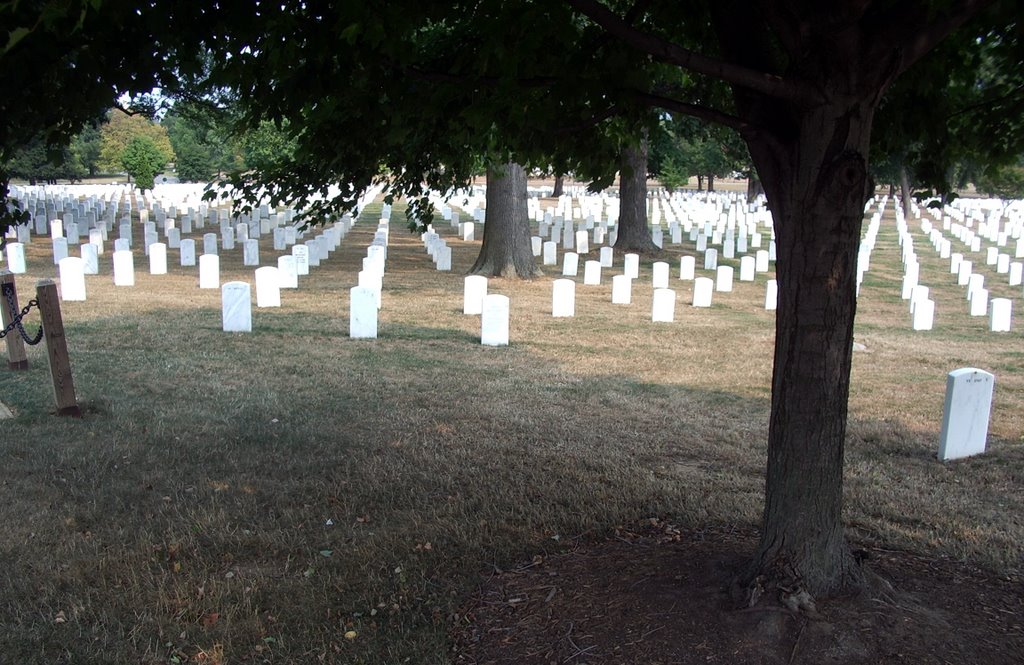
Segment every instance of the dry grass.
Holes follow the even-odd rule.
[[[764,277],[721,295],[708,311],[689,307],[691,286],[678,281],[677,323],[651,324],[649,286],[636,284],[632,306],[610,305],[610,285],[577,288],[577,318],[550,318],[551,275],[529,283],[491,281],[490,290],[512,297],[512,346],[486,349],[478,344],[479,318],[461,315],[461,284],[479,246],[454,239],[453,273],[436,273],[417,239],[406,234],[395,214],[378,341],[347,339],[348,293],[373,232],[373,207],[329,262],[284,296],[281,310],[255,310],[253,334],[222,334],[218,293],[198,290],[196,269],[172,267],[170,276],[148,276],[139,257],[134,289],[112,287],[109,252],[101,259],[103,275],[88,278],[89,301],[62,306],[84,420],[56,419],[42,351],[31,349],[29,372],[0,372],[0,395],[19,417],[0,422],[0,462],[3,466],[0,650],[8,662],[248,662],[449,663],[448,635],[459,600],[488,571],[608,534],[615,526],[655,515],[679,524],[756,526],[760,514],[774,318],[762,309]],[[847,475],[847,517],[854,538],[926,554],[966,559],[1009,575],[1020,575],[1023,548],[1024,381],[1021,333],[988,334],[986,321],[970,318],[962,295],[917,235],[925,282],[940,292],[936,331],[913,334],[898,289],[898,252],[890,219],[883,231],[861,297],[857,337],[868,349],[854,354]],[[998,376],[988,455],[948,465],[935,461],[946,371],[971,364]],[[35,279],[56,274],[46,261],[49,244],[29,248],[31,274],[19,279],[23,299]],[[252,278],[237,252],[222,258],[222,280]],[[265,266],[277,254],[263,248]]]

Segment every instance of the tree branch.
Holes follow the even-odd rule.
[[[695,104],[691,104],[657,94],[633,90],[627,91],[634,100],[647,105],[677,112],[710,122],[732,128],[744,136],[760,131],[760,128],[741,118],[715,109]]]
[[[595,0],[565,0],[572,6],[606,31],[624,43],[661,61],[697,73],[702,74],[776,98],[800,104],[814,103],[818,98],[817,93],[810,87],[781,77],[705,56],[668,41],[660,37],[634,28],[617,15]]]

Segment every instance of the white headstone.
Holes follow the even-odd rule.
[[[974,368],[962,368],[948,373],[945,401],[938,456],[943,461],[979,454],[985,451],[994,385],[994,376],[986,371]]]
[[[219,263],[219,256],[216,254],[204,254],[199,257],[199,289],[215,289],[220,288]]]
[[[600,262],[602,267],[609,268],[613,266],[614,256],[614,248],[606,246],[600,248]]]
[[[543,247],[543,238],[540,236],[531,236],[531,249],[534,257],[541,256]]]
[[[464,289],[463,308],[464,314],[478,315],[482,314],[483,300],[487,293],[487,278],[480,275],[471,275],[464,278]]]
[[[696,262],[694,256],[685,255],[680,258],[680,273],[679,278],[682,280],[693,280],[695,276],[695,266]]]
[[[283,255],[278,258],[278,272],[280,280],[280,288],[284,288],[293,289],[298,288],[298,276],[295,258],[292,254]]]
[[[577,276],[578,272],[578,263],[579,257],[577,253],[573,252],[565,252],[563,255],[563,259],[562,276]]]
[[[217,236],[213,233],[208,233],[203,235],[203,254],[218,254]]]
[[[88,275],[93,275],[98,274],[99,270],[97,247],[91,243],[86,243],[80,246],[80,251],[84,266],[84,273]]]
[[[667,288],[656,288],[653,293],[652,308],[652,322],[670,322],[674,321],[675,304],[675,291]]]
[[[756,259],[752,256],[743,256],[740,261],[740,281],[754,281],[756,269]]]
[[[134,264],[133,255],[130,250],[120,250],[113,253],[113,277],[115,286],[134,286]]]
[[[652,264],[652,280],[653,288],[658,289],[668,289],[669,285],[669,276],[670,268],[668,263],[660,261]]]
[[[89,244],[95,245],[98,254],[102,254],[104,250],[104,243],[103,232],[99,229],[91,229],[89,232]]]
[[[378,310],[376,302],[376,295],[373,289],[360,286],[350,288],[350,307],[349,334],[351,338],[377,339],[378,331]]]
[[[179,249],[180,255],[180,266],[196,266],[195,239],[188,238],[180,241]]]
[[[730,266],[718,266],[716,273],[716,290],[720,292],[731,292],[733,289],[734,268]]]
[[[988,305],[989,293],[987,289],[979,288],[971,292],[970,307],[969,312],[970,316],[985,316],[988,312]]]
[[[718,267],[718,251],[714,248],[708,248],[704,254],[704,270],[716,270]]]
[[[757,272],[768,272],[770,267],[769,254],[766,250],[758,250],[755,254],[755,268]]]
[[[149,246],[149,256],[150,274],[155,275],[160,275],[167,274],[167,246],[163,243],[154,243]]]
[[[589,252],[589,239],[586,230],[576,231],[575,242],[576,250],[578,254],[585,254]]]
[[[66,257],[59,262],[60,289],[61,299],[65,301],[86,301],[86,288],[84,272],[84,261],[78,257]]]
[[[168,248],[173,249],[180,249],[181,235],[180,229],[172,228],[167,231],[166,235]]]
[[[304,244],[297,244],[292,246],[291,253],[296,259],[296,271],[299,276],[309,275],[309,248]]]
[[[1024,279],[1024,263],[1018,262],[1012,262],[1009,267],[1009,273],[1008,284],[1011,286],[1017,286],[1022,284],[1022,279]]]
[[[248,239],[244,241],[243,248],[243,266],[259,266],[260,262],[259,253],[259,241],[256,239]]]
[[[712,296],[714,289],[715,283],[712,279],[705,277],[699,277],[694,280],[693,302],[692,303],[694,307],[710,307],[712,303]]]
[[[912,328],[916,331],[927,331],[932,329],[934,324],[935,301],[928,298],[915,301],[912,316]]]
[[[1012,309],[1012,300],[1005,298],[993,298],[991,301],[990,330],[993,332],[1010,332],[1011,327]]]
[[[222,327],[224,332],[252,332],[251,291],[250,286],[247,282],[233,281],[225,283],[221,288],[222,294]]]
[[[23,243],[9,243],[6,248],[6,253],[8,265],[8,269],[15,274],[22,274],[26,272],[25,247]]]
[[[484,297],[481,319],[481,344],[492,346],[505,346],[509,344],[509,324],[510,302],[507,296],[496,294],[490,294]]]
[[[52,244],[54,265],[59,265],[60,260],[68,256],[68,242],[66,238],[62,237],[53,238]]]
[[[269,266],[258,268],[255,272],[256,298],[256,305],[258,308],[281,307],[280,290],[280,283],[281,279],[277,267]]]
[[[626,275],[616,275],[612,277],[612,304],[631,304],[631,296],[632,278]]]
[[[114,251],[127,251],[131,249],[131,245],[129,240],[124,238],[119,238],[114,241]]]
[[[773,311],[777,310],[778,294],[778,285],[777,280],[768,280],[766,284],[765,311]]]
[[[600,285],[601,281],[601,265],[599,261],[593,260],[587,260],[584,265],[584,285]]]
[[[475,238],[475,226],[474,222],[464,222],[460,224],[461,230],[460,229],[461,236],[464,241],[473,241]]]
[[[542,248],[543,259],[542,261],[543,265],[557,265],[557,244],[553,241],[545,241]]]
[[[575,314],[575,281],[568,279],[557,279],[553,281],[552,298],[552,317],[573,317]]]
[[[627,253],[624,257],[624,274],[634,279],[639,279],[639,255],[634,253]]]

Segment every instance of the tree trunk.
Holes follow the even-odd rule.
[[[899,178],[901,202],[903,207],[904,217],[909,219],[911,212],[911,203],[912,195],[907,167],[901,162],[899,168]]]
[[[486,211],[482,245],[478,258],[469,272],[490,277],[515,277],[530,279],[541,274],[535,263],[532,251],[527,205],[527,179],[523,167],[515,162],[499,165],[487,166]]]
[[[697,183],[698,191],[703,191],[703,176],[699,174],[695,177],[697,177]]]
[[[714,183],[715,175],[710,173],[706,175],[707,183],[707,192],[714,192]]]
[[[747,203],[753,203],[757,198],[757,197],[764,193],[764,189],[760,180],[755,172],[747,173]]]
[[[777,240],[778,304],[766,481],[766,499],[762,536],[750,578],[760,575],[801,587],[815,595],[836,595],[862,586],[863,576],[846,543],[841,518],[844,449],[853,337],[856,262],[864,205],[871,189],[866,160],[874,108],[869,104],[847,99],[810,108],[790,118],[797,135],[786,140],[752,137],[747,141],[773,211]]]
[[[647,223],[647,179],[648,145],[645,137],[638,146],[630,146],[623,149],[620,164],[620,207],[616,241],[614,247],[616,251],[644,254],[651,254],[660,251],[653,241]]]
[[[564,176],[561,174],[556,174],[554,182],[554,189],[553,187],[552,197],[556,198],[562,196],[564,191]]]

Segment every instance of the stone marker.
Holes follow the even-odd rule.
[[[68,240],[63,237],[58,237],[53,239],[52,243],[53,257],[54,265],[59,265],[60,260],[68,256]]]
[[[213,233],[208,233],[203,235],[203,254],[210,255],[218,254],[217,236]]]
[[[196,266],[195,239],[186,238],[188,239],[181,240],[179,245],[180,263],[181,266]]]
[[[576,231],[575,240],[576,253],[581,254],[585,254],[589,253],[589,239],[586,230]]]
[[[378,310],[376,302],[376,295],[373,289],[360,286],[350,288],[350,306],[349,337],[357,339],[376,339],[378,332]]]
[[[281,278],[277,267],[270,266],[267,266],[256,269],[255,274],[256,296],[256,305],[258,308],[281,307],[280,290],[280,284]]]
[[[606,246],[600,248],[599,258],[602,268],[609,268],[613,267],[614,257],[614,248]]]
[[[114,251],[128,251],[132,248],[129,240],[125,238],[120,238],[115,240],[114,245]]]
[[[731,292],[733,289],[734,268],[730,266],[719,266],[716,271],[716,290],[720,292]]]
[[[652,280],[653,288],[658,289],[667,289],[669,286],[669,276],[670,268],[668,263],[659,261],[652,264]]]
[[[934,323],[935,302],[926,297],[915,302],[912,314],[912,329],[915,331],[923,331],[932,330]]]
[[[557,279],[553,281],[552,298],[552,317],[573,317],[575,313],[575,281],[568,279]]]
[[[599,261],[593,260],[587,260],[584,265],[584,285],[600,285],[601,281],[601,265]]]
[[[167,246],[163,243],[154,243],[149,246],[149,256],[150,274],[155,275],[160,275],[167,274]]]
[[[562,276],[577,276],[578,272],[578,263],[579,257],[577,253],[573,252],[565,252],[563,256]]]
[[[86,289],[84,267],[84,261],[78,257],[67,257],[62,259],[59,265],[60,289],[62,301],[86,301]]]
[[[531,236],[531,248],[533,256],[537,257],[542,255],[543,245],[543,238],[540,236]]]
[[[693,280],[695,276],[695,266],[696,264],[695,257],[687,255],[680,258],[680,272],[679,279],[684,280]]]
[[[115,286],[134,286],[134,261],[132,252],[129,250],[118,250],[113,253],[113,277]]]
[[[6,248],[6,253],[8,265],[8,269],[15,274],[24,274],[26,271],[25,248],[23,243],[9,243]]]
[[[224,332],[251,332],[252,327],[251,294],[250,286],[247,282],[234,281],[225,283],[221,288],[222,294],[222,326]]]
[[[986,371],[975,368],[961,368],[948,373],[943,417],[938,454],[939,459],[944,461],[979,454],[985,451],[994,385],[994,376]]]
[[[626,275],[616,275],[612,277],[612,304],[631,304],[631,296],[632,278]]]
[[[718,251],[714,248],[708,248],[704,254],[704,270],[716,270],[718,266]]]
[[[492,346],[505,346],[509,344],[509,324],[510,302],[507,296],[496,294],[488,294],[483,300],[481,320],[481,344]]]
[[[740,260],[740,271],[739,280],[747,282],[754,281],[756,270],[756,259],[752,256],[743,256]]]
[[[259,253],[259,241],[256,239],[246,239],[243,243],[243,266],[259,266],[260,262]]]
[[[777,310],[778,290],[778,285],[777,280],[768,280],[766,284],[765,311],[773,311]]]
[[[216,254],[204,254],[199,257],[199,289],[215,289],[220,288],[219,275],[219,256]]]
[[[675,291],[667,288],[656,288],[653,293],[652,308],[652,322],[673,322],[675,309]]]
[[[634,253],[628,253],[624,255],[624,274],[634,279],[639,279],[639,255]]]
[[[971,292],[970,307],[969,312],[970,316],[985,316],[988,312],[988,305],[989,293],[987,289],[979,288]]]
[[[464,295],[463,310],[464,314],[478,315],[482,314],[484,297],[487,295],[487,278],[480,275],[469,275],[464,280]]]
[[[93,275],[98,274],[99,270],[98,263],[98,251],[96,246],[91,243],[86,243],[80,246],[80,251],[84,266],[84,273],[88,275]]]
[[[557,265],[557,244],[553,241],[547,241],[543,243],[542,252],[543,256],[542,263],[544,265]]]
[[[289,254],[278,257],[278,272],[280,280],[280,288],[294,289],[298,288],[298,275],[295,257]]]
[[[712,279],[705,277],[699,277],[694,280],[694,288],[692,305],[695,307],[710,307],[712,303],[712,296],[714,289],[715,283]]]
[[[993,332],[1010,332],[1011,327],[1012,307],[1012,301],[1007,298],[994,298],[991,300],[990,329]]]
[[[768,250],[760,250],[755,253],[755,268],[757,272],[768,272],[770,268],[770,262]]]
[[[309,274],[309,248],[304,244],[296,244],[292,246],[291,251],[296,260],[296,271],[298,276],[304,276]]]

